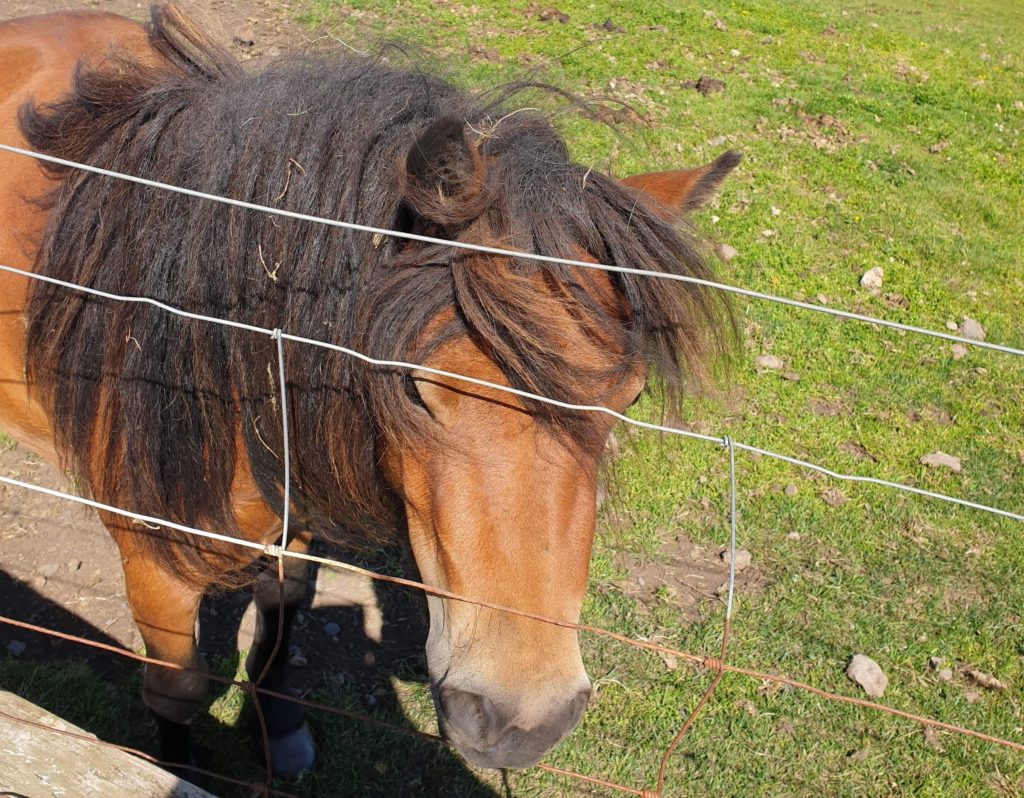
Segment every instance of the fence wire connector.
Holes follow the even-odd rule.
[[[282,546],[275,544],[269,544],[264,546],[263,550],[266,555],[272,558],[278,558],[283,556],[285,550]]]
[[[270,331],[270,336],[272,340],[279,341],[282,339],[283,334],[281,328],[275,328]]]

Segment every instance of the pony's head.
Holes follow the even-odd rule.
[[[614,419],[605,413],[564,411],[497,390],[421,370],[403,377],[403,398],[414,410],[427,434],[394,438],[385,449],[384,466],[388,480],[403,501],[410,542],[424,582],[447,591],[563,621],[578,622],[588,578],[588,565],[595,528],[599,464]],[[431,320],[424,362],[430,367],[579,404],[599,404],[621,413],[639,397],[653,368],[661,379],[677,377],[680,352],[693,368],[706,352],[696,292],[651,277],[648,285],[580,267],[548,268],[491,255],[459,251],[449,253],[458,291],[457,311]],[[440,728],[472,764],[488,767],[531,766],[578,724],[591,692],[575,630],[457,600],[428,596],[430,627],[426,653]],[[501,158],[472,140],[461,120],[449,119],[433,124],[410,148],[405,167],[406,222],[413,229],[476,244],[510,244],[516,223],[493,185],[510,179]],[[610,244],[604,250],[578,241],[573,257],[591,261],[632,245],[649,256],[619,263],[681,273],[679,261],[652,263],[650,256],[677,258],[691,254],[662,223],[706,201],[739,158],[731,152],[704,168],[632,177],[619,184],[602,177],[594,190],[607,201],[590,206]],[[574,229],[576,203],[560,205],[558,196],[537,197],[550,229]],[[580,169],[578,191],[585,194],[587,175]],[[659,309],[649,301],[657,293],[666,301]],[[410,244],[403,256],[414,258],[419,245]],[[635,223],[636,242],[625,241]]]
[[[250,74],[174,10],[156,9],[148,36],[160,59],[142,61],[125,55],[78,70],[71,92],[55,104],[22,108],[21,129],[31,147],[70,159],[300,213],[462,242],[708,280],[714,277],[682,215],[708,198],[739,158],[728,152],[708,167],[615,180],[574,164],[560,135],[540,112],[502,110],[518,88],[471,96],[435,78],[370,59],[298,59]],[[702,285],[486,253],[285,219],[54,167],[57,184],[35,265],[39,274],[349,347],[381,360],[412,362],[573,405],[603,405],[621,413],[652,380],[669,403],[689,381],[699,381],[733,329],[721,294]],[[600,459],[614,420],[605,413],[577,411],[428,372],[380,369],[333,350],[286,344],[294,524],[347,541],[405,525],[423,581],[437,588],[566,622],[578,622],[587,581]],[[174,319],[155,306],[70,300],[64,289],[38,283],[27,316],[28,369],[68,463],[101,500],[183,523],[252,536],[232,511],[234,479],[243,457],[265,503],[282,512],[282,439],[274,342],[230,327]],[[574,630],[468,603],[432,597],[427,655],[442,730],[472,763],[494,767],[529,766],[576,725],[591,692]],[[167,531],[146,541],[155,560],[202,587],[227,579],[238,550],[229,543],[194,543]]]

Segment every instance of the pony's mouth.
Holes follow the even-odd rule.
[[[573,730],[581,718],[589,699],[590,689],[581,690],[567,705],[557,709],[539,724],[528,729],[517,724],[514,713],[502,709],[499,704],[480,694],[446,686],[435,686],[431,687],[441,735],[458,750],[470,765],[485,768],[527,768],[537,764],[544,755]]]

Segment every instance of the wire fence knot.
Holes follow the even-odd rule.
[[[705,657],[702,663],[704,667],[710,670],[723,671],[725,667],[724,660],[710,657]]]
[[[281,340],[283,334],[281,328],[274,328],[270,333],[271,339],[277,341]]]
[[[263,550],[266,555],[273,558],[281,557],[284,553],[284,549],[282,546],[274,544],[267,544]]]

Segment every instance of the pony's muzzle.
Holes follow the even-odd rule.
[[[489,768],[525,768],[534,765],[556,744],[570,733],[578,723],[587,705],[592,689],[588,684],[569,700],[552,707],[543,718],[532,723],[521,723],[517,705],[507,707],[481,694],[444,685],[434,694],[440,726],[444,735],[473,766]]]

